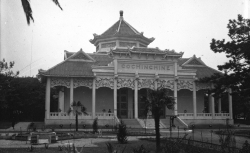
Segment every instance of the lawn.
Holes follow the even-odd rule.
[[[83,146],[85,141],[85,146],[83,150],[84,153],[108,153],[108,151],[106,145],[107,142],[111,143],[114,148],[114,149],[123,150],[125,146],[126,147],[124,153],[130,153],[132,152],[134,148],[138,148],[141,144],[142,145],[148,150],[152,150],[151,153],[155,152],[155,143],[153,142],[148,141],[144,140],[136,141],[129,141],[128,144],[118,144],[117,141],[108,141],[111,139],[106,139],[106,141],[97,141],[92,144],[86,144],[85,140],[82,140],[82,144]],[[55,147],[59,145],[58,143],[56,146],[54,144],[53,147],[49,147],[49,149],[45,149],[44,145],[34,145],[34,149],[33,152],[36,153],[42,152],[43,153],[63,153],[63,151],[59,151],[57,147]],[[9,153],[27,153],[29,149],[25,148],[0,148],[0,152]],[[78,140],[77,144],[79,144],[76,146],[81,146],[80,143],[81,140]],[[77,147],[79,151],[81,148],[81,147]]]

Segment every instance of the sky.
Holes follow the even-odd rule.
[[[59,0],[63,11],[53,3],[52,0],[30,0],[31,5],[35,22],[28,25],[26,21],[25,15],[22,7],[21,0],[0,0],[1,10],[0,57],[1,61],[3,58],[7,61],[15,61],[14,71],[20,71],[20,76],[36,76],[38,73],[38,69],[42,69],[46,70],[64,60],[64,50],[76,52],[82,48],[83,52],[90,53],[95,52],[95,46],[88,41],[93,38],[93,33],[101,34],[119,20],[119,11],[123,10],[124,20],[140,32],[144,32],[144,36],[149,38],[154,37],[155,39],[148,47],[157,47],[161,49],[173,49],[178,52],[184,52],[183,58],[187,58],[195,55],[200,58],[209,66],[215,69],[220,65],[228,61],[224,53],[216,54],[210,49],[211,40],[214,38],[219,40],[224,39],[229,40],[227,26],[229,19],[237,19],[238,14],[242,14],[245,18],[249,18],[250,0]]]

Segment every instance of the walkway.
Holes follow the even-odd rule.
[[[14,127],[14,129],[11,127],[5,130],[8,131],[27,131],[28,127],[31,122],[18,122]]]

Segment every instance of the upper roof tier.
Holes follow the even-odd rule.
[[[120,19],[112,26],[103,33],[101,35],[93,34],[94,35],[94,39],[92,39],[89,41],[97,47],[97,52],[103,48],[120,47],[134,47],[132,46],[139,47],[147,47],[150,43],[154,41],[155,38],[148,38],[144,36],[143,37],[143,32],[138,32],[137,30],[124,20],[123,15],[123,11],[120,11]]]

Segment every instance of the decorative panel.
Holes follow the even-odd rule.
[[[71,59],[81,59],[88,60],[90,59],[83,54],[79,54],[75,56]]]
[[[101,44],[101,48],[108,48],[115,47],[116,46],[116,42],[109,42],[111,43],[107,43]]]
[[[51,88],[57,86],[64,86],[68,88],[70,88],[70,78],[51,78]]]
[[[157,88],[167,88],[173,90],[174,90],[174,80],[166,80],[160,79],[158,82],[157,86],[159,87]]]
[[[136,43],[124,42],[119,42],[119,46],[122,47],[131,47],[136,46]]]
[[[92,88],[93,82],[93,80],[92,79],[78,78],[74,78],[73,81],[73,87],[76,88],[82,86],[83,86],[87,87]]]
[[[207,83],[200,83],[196,82],[196,91],[204,89],[210,89],[211,87],[211,85]]]
[[[134,79],[130,78],[118,78],[117,83],[117,89],[119,89],[125,87],[129,88],[134,89]]]
[[[154,83],[154,79],[139,79],[138,82],[138,90],[144,88],[149,88],[153,90],[154,90],[154,86],[155,88]]]
[[[189,65],[202,65],[200,62],[195,59],[194,59],[187,64]]]
[[[96,89],[97,89],[101,87],[107,87],[113,89],[114,85],[114,78],[106,77],[100,77],[96,78]]]
[[[193,89],[193,81],[189,80],[178,80],[177,86],[177,90],[186,89],[188,89],[192,91]]]

